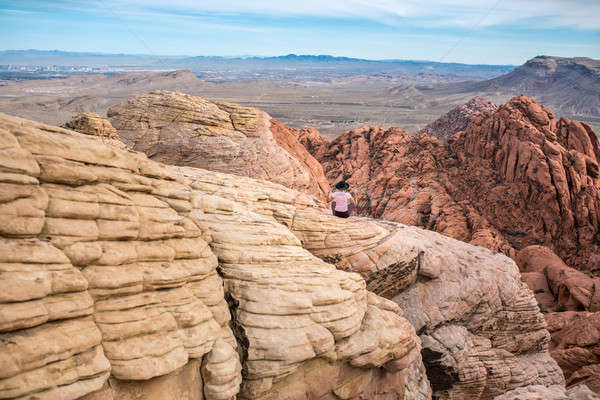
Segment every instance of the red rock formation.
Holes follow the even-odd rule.
[[[459,165],[464,172],[462,182],[473,186],[470,191],[459,190],[452,194],[459,200],[469,200],[495,227],[506,235],[513,246],[520,248],[533,244],[542,244],[551,248],[570,266],[600,274],[600,187],[599,172],[600,150],[594,133],[586,124],[562,118],[558,120],[548,108],[538,104],[532,99],[523,96],[514,99],[499,108],[493,115],[476,122],[466,131],[449,140],[449,151],[457,156]]]
[[[565,311],[590,311],[595,312],[600,311],[600,278],[593,278],[581,272],[567,266],[559,257],[546,247],[542,246],[530,246],[519,251],[515,258],[522,273],[522,278],[534,292],[540,303],[553,308]],[[548,296],[552,297],[552,302],[548,302]]]
[[[600,393],[600,345],[600,312],[569,312],[551,313],[546,315],[548,329],[552,336],[551,347],[551,354],[564,372],[568,387],[584,384],[596,393]]]
[[[431,229],[460,240],[487,247],[514,257],[515,251],[530,245],[545,245],[555,251],[568,265],[594,273],[600,273],[600,184],[599,173],[600,149],[594,133],[586,124],[562,118],[558,120],[549,109],[526,97],[517,97],[486,117],[478,119],[465,131],[457,134],[445,145],[429,135],[412,136],[398,128],[365,127],[346,132],[330,143],[308,147],[322,164],[330,183],[345,177],[351,184],[357,201],[359,213]]]
[[[324,200],[323,195],[329,192],[330,188],[327,180],[324,174],[321,164],[316,160],[302,143],[297,140],[300,135],[298,130],[281,123],[274,119],[271,119],[271,124],[270,129],[277,144],[301,163],[303,167],[307,170],[313,182],[317,189],[313,189],[313,194],[318,197]],[[313,131],[320,135],[315,129],[301,131]]]
[[[600,185],[599,172],[600,150],[596,136],[586,124],[564,118],[558,120],[550,110],[527,97],[517,97],[487,116],[476,119],[467,130],[456,134],[445,144],[426,134],[415,137],[398,128],[365,127],[344,133],[330,143],[314,134],[298,133],[299,140],[320,160],[331,183],[343,178],[351,183],[359,213],[434,230],[457,239],[505,253],[515,259],[521,268],[522,278],[534,293],[541,309],[548,313],[554,345],[552,355],[563,369],[570,386],[585,382],[595,391],[600,390],[599,342],[600,280],[568,266],[596,275],[600,274]],[[551,312],[569,310],[567,314]]]
[[[507,240],[467,201],[456,201],[453,197],[455,176],[459,175],[455,160],[444,145],[437,139],[427,135],[415,137],[398,128],[362,127],[345,133],[331,142],[320,158],[331,184],[340,179],[347,179],[351,185],[359,213],[434,230],[456,239],[513,255],[514,250]]]
[[[329,142],[329,140],[317,130],[313,128],[308,128],[304,129],[299,129],[301,130],[293,129],[292,131],[295,135],[297,139],[306,149],[306,150],[316,158],[320,158],[327,149]]]
[[[454,108],[436,120],[426,126],[418,132],[419,134],[426,133],[439,139],[444,142],[457,132],[466,130],[474,121],[489,115],[496,111],[498,107],[489,101],[480,97],[475,97],[465,104]]]
[[[600,278],[592,278],[581,272],[569,267],[555,254],[549,249],[543,246],[528,246],[517,253],[516,258],[523,279],[534,293],[541,309],[545,314],[552,340],[550,348],[552,356],[563,370],[568,386],[574,386],[583,383],[596,392],[600,392]]]

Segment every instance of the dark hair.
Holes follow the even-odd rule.
[[[349,185],[346,181],[342,180],[343,181],[338,182],[335,187],[340,190],[345,190],[349,189],[350,186]]]

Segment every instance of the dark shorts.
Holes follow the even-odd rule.
[[[344,218],[348,218],[350,215],[350,211],[344,211],[346,212],[339,211],[335,211],[334,209],[333,214],[334,215],[338,217]]]
[[[334,200],[331,204],[331,208],[334,216],[335,216],[343,218],[348,218],[351,214],[354,209],[354,204],[352,204],[352,203],[348,205],[348,210],[346,211],[336,211],[335,208],[336,203]]]

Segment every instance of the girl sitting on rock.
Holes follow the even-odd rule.
[[[348,218],[351,214],[355,207],[351,194],[348,192],[350,185],[345,181],[341,181],[336,184],[335,188],[338,189],[330,193],[329,197],[331,201],[331,206],[333,215],[343,218]]]

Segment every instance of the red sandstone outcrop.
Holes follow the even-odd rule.
[[[492,114],[476,117],[468,129],[452,137],[447,146],[425,133],[415,138],[398,128],[365,127],[345,133],[329,143],[321,139],[309,148],[321,162],[331,183],[345,177],[352,185],[359,213],[426,228],[463,241],[501,252],[514,258],[521,267],[523,281],[530,287],[543,311],[568,310],[597,312],[600,308],[600,279],[585,274],[600,274],[600,182],[598,170],[600,151],[596,137],[587,125],[563,118],[559,120],[546,108],[525,97],[519,97],[502,106]],[[591,377],[597,372],[597,358],[591,357],[571,342],[561,339],[562,349],[552,352],[564,370],[570,385],[587,381],[596,391],[598,386]],[[598,347],[598,338],[591,338],[586,347]],[[586,272],[570,268],[550,248],[559,254],[568,264]]]
[[[453,193],[456,199],[470,201],[517,249],[533,244],[542,244],[549,247],[561,257],[567,265],[600,275],[600,176],[599,172],[600,150],[596,136],[588,125],[563,118],[557,119],[549,109],[526,97],[518,97],[503,105],[492,115],[476,122],[466,131],[452,138],[449,143],[450,152],[457,157],[463,177],[462,189]]]
[[[319,198],[323,198],[320,194],[327,194],[330,190],[330,186],[324,174],[321,164],[316,160],[302,143],[298,141],[299,134],[292,128],[271,118],[271,124],[270,129],[277,144],[301,163],[308,172],[315,186],[312,194]],[[283,184],[292,188],[293,186],[289,184]],[[269,179],[273,181],[277,180]]]
[[[567,385],[572,386],[584,384],[595,392],[600,394],[600,312],[582,312],[568,311],[566,312],[554,312],[546,315],[549,330],[552,336],[552,341],[550,347],[552,356],[558,363],[565,375]]]
[[[299,142],[317,159],[321,159],[323,152],[327,151],[327,147],[329,143],[329,140],[317,130],[313,128],[307,128],[298,130],[292,128],[291,132],[295,135]]]
[[[397,128],[363,127],[357,130],[346,132],[330,143],[320,160],[331,183],[345,178],[350,184],[360,214],[426,228],[468,243],[484,246],[492,250],[502,252],[510,256],[514,255],[514,248],[495,227],[468,201],[458,201],[452,196],[457,189],[454,178],[460,174],[455,160],[444,145],[437,139],[427,135],[412,137],[409,133]]]
[[[453,135],[458,132],[466,130],[475,120],[489,115],[496,111],[498,107],[489,101],[480,97],[475,97],[465,104],[454,108],[436,120],[432,122],[419,131],[418,134],[426,133],[439,139],[440,141],[445,142]]]
[[[274,122],[268,114],[254,108],[219,102],[212,102],[182,93],[156,90],[149,93],[136,96],[110,108],[107,113],[109,119],[125,143],[135,150],[146,153],[153,160],[173,165],[197,167],[269,180],[312,194],[325,201],[329,186],[320,167],[310,154],[290,136],[284,138],[271,130],[281,129],[281,124]],[[286,150],[281,147],[282,142]]]
[[[522,273],[522,278],[534,293],[545,315],[552,338],[550,347],[552,356],[562,368],[569,386],[573,386],[583,383],[596,392],[600,393],[600,279],[590,277],[583,273],[567,266],[548,248],[541,246],[530,246],[518,252],[516,259]]]
[[[514,257],[515,251],[530,245],[544,245],[554,250],[568,265],[596,274],[600,273],[600,149],[595,135],[586,124],[564,118],[557,120],[551,111],[527,97],[517,97],[487,116],[475,120],[467,130],[452,137],[446,145],[425,133],[415,138],[398,128],[365,127],[346,132],[314,153],[322,165],[330,183],[345,177],[352,186],[359,213],[431,229],[462,241],[487,247]]]
[[[548,311],[558,308],[565,311],[588,311],[595,312],[600,311],[600,278],[591,277],[579,271],[569,267],[555,254],[549,249],[543,246],[530,246],[518,252],[516,259],[522,273],[522,278],[534,292],[539,302],[545,306]]]

